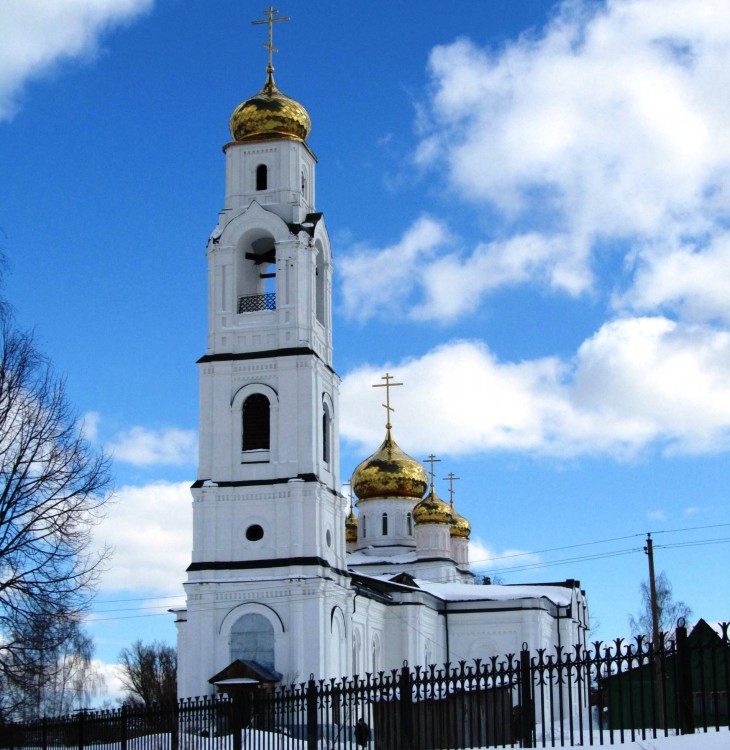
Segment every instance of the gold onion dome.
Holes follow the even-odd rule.
[[[269,72],[264,86],[257,94],[238,105],[232,114],[230,121],[231,136],[238,142],[257,140],[264,140],[284,138],[294,140],[305,141],[311,131],[311,120],[306,110],[301,104],[282,93],[276,86],[272,73]]]
[[[351,504],[349,513],[345,521],[345,532],[346,542],[356,542],[358,534],[358,519],[354,512],[352,505]]]
[[[401,450],[392,437],[390,429],[387,429],[385,440],[376,452],[358,466],[352,476],[352,489],[360,500],[388,498],[422,498],[428,486],[428,476],[424,467],[417,461]]]
[[[432,485],[429,494],[414,507],[412,515],[414,521],[417,525],[426,524],[452,524],[452,510],[450,505],[439,498]]]
[[[467,519],[461,515],[451,506],[452,514],[452,525],[450,531],[450,535],[451,537],[468,539],[471,532],[471,525]]]

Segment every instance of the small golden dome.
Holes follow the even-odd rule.
[[[278,139],[282,138],[294,140],[305,141],[311,131],[311,121],[306,109],[299,103],[279,91],[273,79],[273,75],[269,72],[264,87],[255,95],[237,106],[230,119],[230,129],[232,137],[238,142],[245,141]]]
[[[450,532],[451,537],[468,539],[471,532],[471,525],[468,520],[457,512],[452,505],[452,526]]]
[[[358,519],[354,512],[354,511],[351,505],[350,511],[345,521],[345,532],[346,542],[357,542],[358,530]]]
[[[452,510],[449,504],[439,498],[432,487],[428,495],[415,506],[412,514],[414,521],[417,525],[424,524],[452,524]]]
[[[428,476],[425,469],[420,463],[403,452],[392,438],[390,429],[387,429],[385,440],[375,453],[357,467],[352,476],[352,489],[360,500],[387,498],[422,498],[428,486]]]

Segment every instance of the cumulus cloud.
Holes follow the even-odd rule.
[[[345,312],[349,317],[365,320],[393,308],[394,303],[405,300],[411,295],[418,282],[415,270],[423,265],[425,261],[433,257],[436,249],[443,245],[447,236],[445,226],[425,216],[417,220],[404,234],[399,242],[389,247],[377,249],[360,245],[342,259],[340,266]]]
[[[503,571],[508,568],[530,565],[537,565],[540,561],[540,556],[535,553],[517,549],[509,549],[499,552],[490,547],[478,536],[472,536],[469,545],[469,564],[472,569],[486,572],[497,569]]]
[[[136,426],[120,434],[108,446],[116,460],[137,466],[166,465],[191,465],[196,461],[197,441],[195,431],[176,428],[166,428],[158,430],[151,430],[140,426]]]
[[[728,271],[730,155],[730,99],[716,93],[730,88],[730,26],[726,22],[727,4],[719,0],[690,5],[683,0],[613,0],[606,3],[565,1],[544,29],[527,33],[494,52],[465,38],[432,49],[428,66],[431,84],[420,113],[416,162],[446,180],[445,186],[493,217],[492,231],[501,239],[459,248],[438,218],[432,218],[426,238],[417,232],[428,228],[421,220],[403,238],[420,237],[420,243],[392,262],[401,246],[360,253],[345,263],[344,287],[349,313],[364,319],[386,308],[422,320],[454,320],[469,313],[491,289],[509,284],[534,283],[575,296],[596,289],[593,268],[597,254],[632,251],[614,301],[619,308],[632,314],[662,310],[695,319],[728,318],[728,301],[720,286]]]
[[[730,234],[719,234],[701,246],[689,244],[653,244],[642,249],[636,256],[636,272],[631,287],[624,293],[616,296],[615,303],[618,308],[632,308],[638,311],[648,311],[663,309],[677,313],[684,319],[699,321],[716,319],[724,324],[730,323],[730,298],[727,288],[730,277]]]
[[[483,342],[457,341],[444,344],[421,357],[380,366],[358,368],[345,376],[342,386],[342,435],[365,451],[383,438],[378,398],[371,387],[385,367],[408,385],[396,393],[394,421],[397,439],[411,452],[463,455],[486,451],[516,451],[550,456],[609,455],[627,459],[653,446],[667,453],[696,453],[726,449],[730,443],[730,334],[705,327],[683,324],[661,317],[638,317],[609,321],[582,345],[570,361],[549,357],[517,362],[501,362]]]
[[[192,502],[188,483],[155,482],[144,486],[124,486],[116,494],[116,501],[108,507],[108,515],[95,531],[95,539],[98,546],[109,545],[113,548],[112,563],[102,576],[100,587],[101,592],[124,590],[179,594],[184,571],[189,563],[192,540]]]
[[[84,414],[81,419],[81,431],[85,438],[92,443],[98,440],[98,430],[101,419],[100,413],[95,411],[89,411]]]
[[[448,323],[474,311],[485,293],[502,286],[520,284],[539,278],[549,287],[575,296],[590,286],[590,273],[584,253],[570,253],[570,244],[565,237],[547,237],[538,233],[520,234],[503,241],[478,244],[471,252],[453,251],[455,239],[446,225],[424,216],[408,228],[399,242],[386,248],[359,247],[341,260],[341,270],[345,313],[351,318],[364,321],[374,317],[390,318],[395,314],[415,320]]]
[[[9,119],[16,112],[18,95],[28,81],[48,73],[61,61],[94,55],[101,36],[112,27],[131,20],[151,7],[154,0],[36,0],[7,0],[0,4],[0,121]]]

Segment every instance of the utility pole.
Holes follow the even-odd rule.
[[[655,693],[657,704],[657,715],[659,727],[665,729],[662,656],[660,647],[659,626],[659,613],[655,577],[653,551],[653,543],[650,533],[647,533],[646,545],[644,550],[648,557],[649,567],[649,578],[652,618],[652,634],[655,676]]]

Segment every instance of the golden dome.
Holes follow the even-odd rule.
[[[449,504],[440,499],[435,492],[432,486],[429,494],[415,506],[412,514],[415,524],[452,524],[452,510]]]
[[[358,520],[351,505],[349,513],[345,521],[345,532],[346,542],[357,542],[358,530]]]
[[[230,132],[235,141],[267,140],[284,138],[294,140],[305,141],[311,129],[310,117],[303,106],[278,90],[272,75],[269,71],[264,87],[255,95],[237,106],[230,119]]]
[[[428,477],[425,469],[420,463],[403,452],[392,438],[390,429],[387,429],[385,440],[375,453],[357,467],[352,476],[352,489],[360,500],[387,498],[422,498],[428,486]]]
[[[468,539],[471,532],[471,525],[467,519],[461,515],[451,506],[452,514],[452,526],[450,532],[450,536],[452,537]]]

